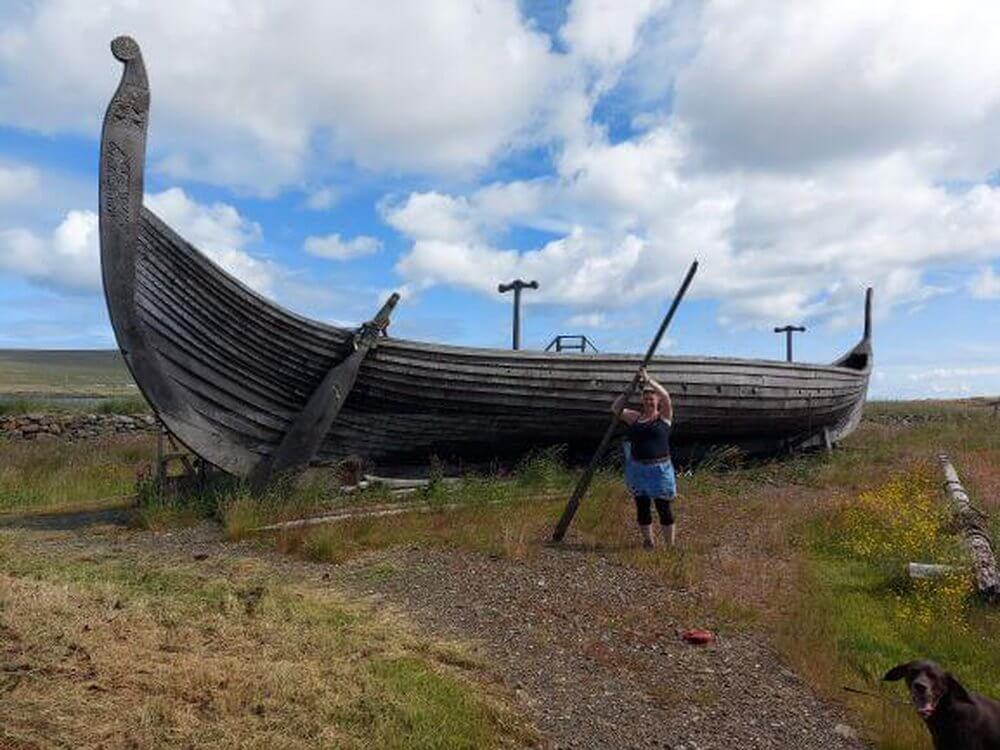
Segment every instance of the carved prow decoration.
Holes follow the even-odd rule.
[[[99,194],[103,281],[110,314],[119,342],[132,340],[142,334],[134,322],[135,254],[138,238],[138,227],[143,198],[145,153],[150,97],[146,70],[138,44],[131,37],[119,36],[111,44],[112,54],[125,65],[122,78],[106,112],[102,131]],[[132,352],[123,346],[123,353],[131,366]]]
[[[153,410],[176,438],[200,455],[210,454],[212,463],[233,473],[244,474],[257,462],[257,456],[244,447],[232,445],[203,414],[195,411],[166,374],[160,355],[149,339],[149,326],[140,316],[137,294],[137,270],[141,260],[143,228],[159,221],[142,204],[144,193],[144,169],[150,101],[150,94],[146,70],[138,42],[127,36],[119,36],[111,42],[112,55],[125,65],[121,80],[107,108],[102,129],[99,186],[99,225],[101,248],[102,279],[110,318],[120,350],[135,382]]]

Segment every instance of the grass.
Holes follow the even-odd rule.
[[[720,451],[680,478],[681,497],[677,503],[679,548],[647,554],[637,548],[632,504],[613,466],[600,472],[573,525],[571,543],[647,572],[690,592],[691,619],[720,631],[751,628],[768,633],[787,662],[820,694],[849,706],[854,722],[882,750],[927,746],[926,733],[912,711],[878,699],[846,696],[843,684],[902,698],[899,685],[882,686],[878,678],[895,663],[921,656],[941,661],[972,689],[1000,696],[1000,626],[996,617],[967,598],[968,582],[961,577],[934,584],[912,584],[901,573],[904,561],[953,562],[963,559],[942,510],[937,452],[948,452],[974,501],[987,511],[996,541],[1000,539],[1000,422],[981,406],[969,403],[871,404],[874,421],[868,421],[832,455],[814,454],[769,461],[751,461],[731,451]],[[193,501],[148,499],[139,512],[145,527],[165,528],[211,516],[219,519],[230,539],[254,539],[307,559],[336,564],[370,551],[415,544],[472,550],[530,564],[547,538],[578,475],[563,466],[558,452],[532,455],[510,476],[469,476],[457,484],[443,483],[435,473],[430,487],[402,499],[377,486],[352,495],[336,495],[322,474],[257,499],[239,485],[223,485]],[[64,467],[78,461],[80,476],[104,477],[104,461],[120,468],[119,487],[130,481],[140,457],[118,446],[67,455],[53,446],[32,445],[15,463],[22,474],[12,478],[5,463],[0,470],[0,489],[42,487],[19,507],[64,501],[72,473]],[[261,536],[253,530],[268,523],[321,513],[335,507],[374,508],[400,502],[419,504],[428,512],[352,520]],[[371,737],[395,737],[392,721],[414,724],[403,712],[380,718],[376,704],[357,704]],[[399,684],[414,685],[423,679],[401,655],[384,662]],[[369,573],[375,581],[406,573],[375,564]]]
[[[25,397],[18,396],[8,401],[0,401],[0,416],[17,416],[32,413],[37,413],[49,411],[50,409],[48,405],[44,400],[39,398]]]
[[[156,531],[195,525],[208,519],[217,520],[220,516],[221,509],[231,498],[235,487],[239,486],[235,480],[222,476],[213,476],[208,479],[205,488],[184,488],[162,492],[158,482],[144,467],[138,474],[135,486],[135,509],[132,521],[137,528]]]
[[[388,503],[409,503],[431,512],[348,519],[335,524],[283,531],[273,536],[280,550],[298,553],[314,561],[342,562],[364,551],[417,542],[467,548],[526,560],[537,551],[537,537],[567,498],[575,477],[562,466],[559,451],[543,451],[524,460],[510,477],[468,476],[455,485],[431,478],[431,485],[411,495],[394,496],[377,486],[355,494],[331,498],[330,490],[319,480],[295,488],[281,487],[262,497],[253,497],[244,487],[237,487],[219,502],[221,518],[228,536],[233,540],[257,535],[254,530],[266,525],[320,513],[334,506],[376,510]],[[617,481],[607,473],[597,476],[594,492],[609,492]]]
[[[855,721],[882,750],[929,746],[925,729],[911,710],[888,701],[847,696],[841,687],[848,684],[899,699],[898,685],[882,685],[879,678],[896,663],[918,657],[937,658],[973,689],[1000,696],[1000,619],[971,600],[967,574],[936,582],[912,583],[901,572],[908,561],[962,563],[963,553],[948,525],[949,515],[940,495],[936,453],[949,452],[973,497],[990,512],[993,526],[998,529],[1000,472],[1000,426],[990,413],[974,406],[948,406],[938,412],[921,404],[922,419],[903,425],[866,423],[852,439],[831,455],[815,454],[757,463],[733,455],[717,456],[681,479],[679,532],[683,547],[650,555],[636,549],[631,505],[616,474],[608,471],[597,480],[573,527],[583,545],[658,576],[672,585],[697,591],[706,607],[697,615],[716,629],[755,628],[769,631],[787,661],[829,700],[848,704]],[[563,507],[564,500],[531,500],[531,485],[567,491],[574,477],[549,458],[523,469],[509,482],[481,479],[443,491],[450,500],[464,499],[464,507],[444,513],[357,520],[276,535],[277,547],[318,561],[341,562],[365,551],[407,544],[429,544],[458,547],[530,562]]]
[[[812,680],[832,696],[844,684],[903,698],[898,686],[883,686],[880,678],[893,665],[921,657],[934,658],[956,674],[967,688],[1000,696],[1000,613],[988,611],[972,598],[970,576],[966,570],[937,581],[910,581],[902,572],[909,561],[962,564],[964,556],[941,511],[937,488],[928,474],[935,467],[923,465],[895,475],[879,487],[810,524],[805,545],[805,571],[793,603],[792,614],[782,630],[782,642],[795,668],[809,672],[816,669],[816,646],[822,643],[824,658]],[[856,701],[854,706],[882,749],[929,747],[924,727],[911,709],[865,698]]]
[[[149,405],[142,396],[131,396],[129,397],[107,398],[100,401],[94,410],[95,413],[109,415],[127,415],[144,414],[150,412]]]
[[[67,415],[89,413],[108,415],[127,415],[146,414],[150,412],[147,402],[140,396],[130,396],[96,399],[81,403],[61,401],[56,397],[48,398],[37,396],[19,396],[8,400],[0,401],[0,416],[18,416],[40,413],[58,415]]]
[[[328,586],[290,580],[249,559],[200,565],[178,557],[154,557],[132,549],[40,548],[9,532],[0,532],[0,692],[0,746],[214,747],[479,748],[534,744],[536,737],[506,706],[507,697],[477,677],[474,660],[459,643],[437,643],[418,636],[405,621],[346,601]]]
[[[797,577],[783,603],[788,611],[770,621],[785,658],[819,691],[832,699],[845,701],[844,685],[858,687],[897,699],[906,698],[899,686],[881,683],[881,676],[895,664],[915,658],[933,658],[952,670],[969,689],[1000,696],[1000,613],[989,611],[971,597],[971,584],[967,571],[939,581],[911,581],[902,572],[907,561],[964,564],[965,556],[950,526],[950,513],[942,495],[937,452],[948,452],[973,499],[989,513],[996,541],[1000,517],[1000,422],[978,406],[949,404],[937,409],[923,404],[919,412],[926,420],[903,428],[866,423],[845,449],[822,461],[803,459],[770,469],[772,476],[793,475],[806,486],[823,487],[833,497],[818,514],[786,522],[787,534],[796,539]],[[886,700],[853,697],[847,702],[879,749],[930,748],[927,731],[911,709]],[[913,413],[896,405],[899,414]]]
[[[60,441],[44,442],[0,441],[0,514],[40,510],[53,512],[63,509],[81,507],[105,507],[123,504],[133,495],[137,473],[152,460],[155,454],[155,437],[147,435],[134,435],[68,444]]]
[[[136,388],[120,354],[115,350],[68,350],[64,351],[20,350],[0,350],[0,394],[46,394],[100,396],[118,397],[136,395]]]

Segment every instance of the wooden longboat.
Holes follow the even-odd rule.
[[[112,52],[124,65],[123,77],[108,107],[102,133],[100,169],[100,230],[103,279],[110,316],[119,346],[139,388],[166,427],[197,455],[232,474],[248,476],[276,451],[330,371],[351,353],[356,332],[310,320],[277,306],[225,273],[142,204],[149,89],[139,46],[127,36],[112,41]],[[596,445],[609,419],[609,405],[633,375],[639,355],[572,354],[457,347],[388,338],[380,338],[360,364],[357,377],[332,423],[319,434],[304,461],[322,461],[355,454],[385,464],[424,461],[430,456],[484,459],[556,444],[584,447]],[[852,350],[829,365],[708,357],[656,357],[649,369],[675,396],[675,444],[735,444],[751,451],[769,451],[839,441],[858,425],[871,371],[871,294],[868,290],[863,338]]]

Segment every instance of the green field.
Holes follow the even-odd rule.
[[[25,397],[35,396],[119,397],[137,394],[137,389],[119,352],[115,350],[0,350],[0,395]]]
[[[586,554],[632,568],[682,592],[698,592],[697,600],[681,600],[672,615],[708,624],[724,638],[746,630],[760,633],[814,692],[844,709],[852,722],[877,749],[929,748],[925,728],[913,711],[897,702],[904,694],[899,685],[882,683],[881,675],[895,663],[917,657],[933,657],[954,671],[969,689],[1000,696],[1000,614],[971,597],[968,572],[937,581],[913,582],[902,572],[909,561],[964,565],[964,552],[952,529],[936,457],[941,450],[950,454],[968,491],[987,516],[995,540],[1000,538],[1000,420],[980,400],[963,402],[871,403],[861,427],[830,454],[814,453],[761,462],[725,452],[681,475],[680,547],[649,552],[637,547],[630,500],[617,472],[600,472],[575,522],[576,545]],[[125,506],[139,490],[134,524],[168,533],[134,538],[136,547],[151,554],[181,526],[208,518],[221,535],[264,551],[336,566],[357,559],[379,565],[403,548],[430,547],[480,553],[482,560],[511,560],[531,570],[543,559],[543,545],[578,475],[553,452],[528,457],[512,474],[466,477],[456,484],[436,482],[411,498],[431,511],[380,517],[360,515],[333,525],[302,527],[263,536],[254,530],[268,523],[350,507],[377,509],[394,500],[383,487],[341,496],[327,476],[256,498],[237,484],[222,484],[202,496],[158,498],[147,479],[154,448],[152,437],[130,435],[92,443],[0,443],[0,522],[18,513]],[[423,653],[417,648],[391,657],[416,674],[339,673],[334,688],[310,682],[310,699],[333,707],[327,718],[342,746],[387,746],[383,731],[411,746],[440,747],[504,745],[510,721],[481,688],[446,672],[435,661],[406,661]],[[61,621],[65,609],[93,599],[90,578],[110,587],[107,597],[129,603],[139,594],[130,581],[117,581],[118,552],[96,561],[91,551],[79,549],[67,563],[27,530],[0,529],[0,566],[18,574],[22,592],[6,612],[29,615],[17,627],[38,635],[33,658],[57,660],[65,654],[40,624]],[[221,722],[245,745],[268,746],[267,727],[237,725],[241,701],[264,702],[239,686],[263,679],[254,661],[233,659],[215,670],[244,670],[245,681],[224,691],[223,707],[204,719],[191,718],[182,699],[163,687],[188,684],[172,672],[161,676],[163,684],[133,685],[136,706],[161,695],[165,722],[197,745]],[[263,631],[246,631],[242,608],[221,609],[217,602],[197,614],[192,633],[170,634],[172,646],[194,663],[202,647],[195,637],[201,628],[231,632],[248,654],[305,626],[299,619],[262,621]],[[95,708],[118,717],[120,693],[79,693],[71,674],[56,674],[13,708],[17,715],[88,716]],[[129,626],[153,634],[190,616],[185,601],[217,582],[199,579],[195,588],[166,589],[147,605],[167,624],[138,619]],[[274,704],[265,706],[300,737],[314,737],[307,701],[261,682]],[[356,697],[343,684],[370,683],[377,700],[390,700],[398,714],[367,716],[359,726]],[[410,733],[439,721],[439,708],[462,694],[472,701],[442,737]],[[309,643],[339,636],[307,629],[294,668],[310,676],[317,667]],[[88,728],[82,724],[40,727],[21,722],[18,739],[59,731],[67,738]],[[120,661],[122,674],[132,674],[150,658],[145,647],[105,656]],[[174,571],[178,560],[143,559],[126,564]],[[356,653],[368,653],[376,637],[358,632]],[[425,706],[423,682],[443,676],[429,702]],[[887,700],[844,693],[845,684]],[[145,746],[168,745],[149,734],[140,737]]]

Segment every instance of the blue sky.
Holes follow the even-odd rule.
[[[130,33],[142,44],[153,90],[146,187],[148,205],[229,271],[287,307],[329,322],[354,323],[370,315],[391,289],[404,292],[392,330],[399,336],[470,345],[507,346],[510,335],[510,299],[495,292],[498,281],[537,278],[542,288],[525,293],[523,344],[538,349],[558,333],[584,333],[606,351],[642,351],[692,258],[702,266],[662,352],[781,358],[784,344],[771,327],[791,323],[809,326],[795,346],[801,360],[831,361],[859,338],[864,287],[876,289],[874,397],[919,397],[997,394],[1000,386],[1000,51],[993,41],[1000,13],[984,3],[818,2],[806,5],[645,0],[542,2],[432,0],[395,4],[303,1],[288,7],[263,1],[149,3],[36,0],[0,9],[0,347],[83,348],[114,346],[99,286],[95,206],[99,122],[121,72],[107,45],[119,33]]]

